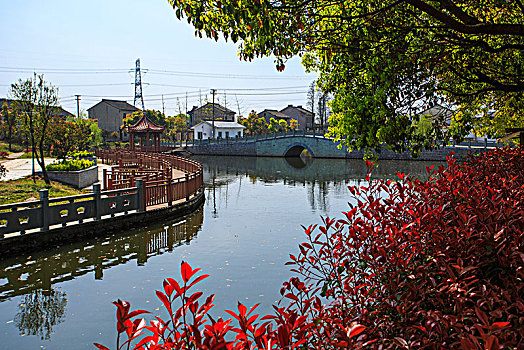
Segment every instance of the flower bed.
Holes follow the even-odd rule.
[[[290,264],[296,276],[285,282],[280,291],[286,302],[275,306],[275,313],[261,318],[254,313],[255,306],[250,309],[239,303],[237,311],[226,311],[234,318],[226,320],[213,318],[207,314],[213,306],[213,295],[202,301],[202,292],[189,291],[207,275],[200,276],[184,261],[181,266],[181,282],[167,278],[157,296],[167,310],[168,320],[157,318],[148,325],[135,317],[147,311],[141,310],[131,311],[129,302],[116,300],[118,345],[136,344],[136,349],[210,349],[375,348],[407,348],[518,349],[524,347],[524,172],[524,148],[504,148],[471,157],[462,165],[449,157],[448,168],[428,168],[429,180],[423,181],[398,173],[400,181],[372,180],[367,186],[349,187],[355,203],[339,219],[325,218],[323,225],[305,227],[306,241],[300,245],[300,254],[290,257]],[[108,349],[97,343],[98,349]]]
[[[58,181],[72,186],[76,188],[84,188],[98,182],[98,166],[94,165],[95,163],[91,161],[82,159],[78,160],[72,159],[74,160],[67,160],[56,163],[47,164],[46,168],[49,178],[52,180]]]
[[[77,171],[86,169],[92,167],[95,163],[91,161],[83,159],[68,159],[55,163],[51,163],[46,166],[46,170],[51,171]]]

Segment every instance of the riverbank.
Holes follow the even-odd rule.
[[[0,240],[0,260],[21,255],[26,256],[42,250],[55,248],[82,240],[87,239],[94,239],[122,233],[131,229],[138,229],[168,219],[180,218],[197,210],[201,207],[205,199],[204,191],[200,191],[188,200],[181,201],[171,206],[165,206],[153,208],[147,211],[129,213],[115,216],[109,215],[101,218],[101,220],[89,219],[83,222],[55,228],[42,232],[37,231],[32,233],[8,237]]]

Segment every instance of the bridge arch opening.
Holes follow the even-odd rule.
[[[289,158],[309,158],[314,157],[312,153],[308,148],[303,145],[294,145],[287,149],[287,150],[284,155],[284,157]]]

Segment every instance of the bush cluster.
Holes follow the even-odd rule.
[[[213,295],[201,302],[202,292],[189,292],[205,275],[197,277],[196,272],[185,262],[181,265],[182,284],[171,278],[164,280],[163,290],[156,292],[169,314],[169,319],[157,318],[147,325],[143,319],[135,318],[145,310],[130,311],[130,303],[119,300],[114,303],[117,307],[117,348],[156,349],[284,349],[302,348],[323,349],[347,348],[446,349],[451,348],[474,349],[519,349],[524,347],[524,241],[524,148],[504,148],[468,158],[463,164],[448,157],[448,168],[428,168],[429,180],[424,181],[399,173],[399,181],[368,179],[368,186],[349,187],[354,201],[340,219],[324,218],[321,226],[312,225],[304,229],[307,241],[300,245],[300,254],[289,258],[295,276],[285,283],[280,291],[283,298],[273,314],[260,317],[240,303],[237,311],[227,311],[233,318],[216,320],[207,314],[213,306]],[[100,344],[94,344],[100,349],[108,349]]]
[[[76,171],[86,169],[94,165],[95,162],[84,159],[71,159],[67,160],[64,160],[57,163],[51,163],[46,166],[46,170],[51,171]]]
[[[84,150],[85,151],[74,151],[68,152],[67,157],[70,157],[76,159],[92,157],[95,155],[93,154],[95,153]]]

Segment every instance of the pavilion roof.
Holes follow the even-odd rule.
[[[163,126],[159,126],[155,124],[146,117],[146,115],[143,115],[134,125],[130,126],[128,126],[128,133],[139,133],[146,132],[161,133],[165,130]]]

